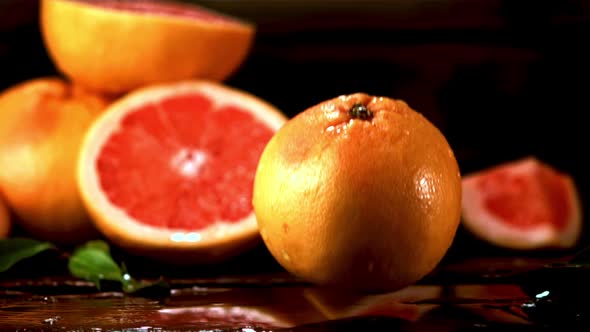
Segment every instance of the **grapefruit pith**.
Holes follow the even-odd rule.
[[[255,169],[264,146],[286,119],[275,107],[248,93],[213,82],[201,81],[187,81],[141,88],[116,102],[93,125],[86,136],[78,164],[78,183],[84,201],[98,229],[116,244],[134,253],[181,263],[221,260],[256,243],[258,232],[251,201]]]
[[[109,0],[105,1],[87,0],[42,0],[40,10],[41,26],[44,42],[53,61],[64,74],[74,81],[101,92],[116,94],[124,93],[145,85],[196,78],[221,81],[236,71],[248,54],[255,34],[255,28],[252,24],[194,5],[152,0]]]
[[[359,93],[335,98],[309,108],[292,119],[278,131],[265,148],[256,173],[254,192],[254,206],[262,237],[269,250],[282,266],[294,274],[316,283],[374,291],[390,291],[409,285],[429,273],[439,262],[451,244],[459,224],[461,189],[459,169],[452,150],[441,132],[424,117],[401,101]]]
[[[466,175],[462,181],[463,192],[462,203],[462,218],[464,226],[480,238],[498,246],[514,249],[533,249],[553,247],[569,248],[575,245],[580,235],[582,222],[581,208],[578,193],[573,180],[570,175],[559,171],[534,157],[529,157],[509,162]]]

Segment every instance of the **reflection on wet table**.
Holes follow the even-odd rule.
[[[189,279],[178,278],[170,280],[172,290],[164,294],[127,295],[107,288],[97,291],[91,283],[70,278],[43,277],[23,280],[15,279],[0,280],[0,330],[119,330],[124,329],[141,330],[268,331],[343,331],[382,328],[406,331],[452,331],[468,329],[488,330],[505,329],[531,331],[569,324],[583,324],[587,318],[585,306],[579,301],[587,291],[580,279],[588,275],[585,266],[548,264],[542,260],[511,258],[492,259],[488,258],[448,265],[420,283],[392,293],[367,295],[313,286],[283,273],[268,273],[256,276]]]

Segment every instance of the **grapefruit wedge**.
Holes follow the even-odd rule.
[[[464,176],[462,180],[462,219],[464,226],[480,238],[498,246],[513,249],[569,248],[575,245],[581,233],[582,215],[579,196],[572,177],[568,174],[561,172],[533,157],[527,157],[522,159],[506,163]]]
[[[286,120],[285,116],[272,105],[246,92],[210,81],[186,81],[175,83],[152,86],[137,90],[115,102],[91,127],[84,140],[78,164],[78,181],[83,200],[98,229],[115,244],[133,253],[174,262],[216,262],[236,254],[258,242],[258,230],[251,202],[254,177],[259,158],[265,145]]]
[[[73,81],[102,92],[116,94],[124,93],[145,85],[196,78],[220,81],[225,79],[237,70],[248,54],[255,34],[255,25],[200,7],[178,2],[147,0],[42,0],[40,10],[40,24],[44,42],[51,58],[60,71]]]

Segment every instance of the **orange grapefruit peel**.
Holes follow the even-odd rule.
[[[158,2],[122,1],[109,6],[113,2],[61,0],[42,0],[40,10],[41,29],[44,42],[51,58],[59,70],[75,82],[105,93],[122,94],[145,85],[191,79],[225,80],[237,70],[249,53],[255,34],[255,25],[193,5]],[[149,4],[137,9],[139,3]]]

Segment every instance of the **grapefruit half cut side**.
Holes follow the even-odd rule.
[[[213,11],[195,4],[159,0],[42,0],[40,8],[40,24],[44,43],[52,60],[58,69],[73,81],[104,93],[119,95],[146,85],[192,79],[224,80],[236,72],[249,53],[256,31],[253,24],[225,14]]]
[[[582,218],[580,199],[572,177],[568,174],[561,172],[533,157],[527,157],[522,159],[506,163],[464,176],[462,180],[462,219],[464,226],[477,236],[495,245],[511,249],[571,248],[576,244],[581,232]]]
[[[272,105],[246,92],[210,81],[186,81],[177,83],[157,85],[140,89],[116,101],[92,126],[85,137],[78,162],[78,183],[83,200],[98,229],[115,244],[134,253],[173,262],[216,262],[245,250],[258,242],[259,234],[251,202],[254,177],[259,158],[265,145],[286,120],[285,116]]]

